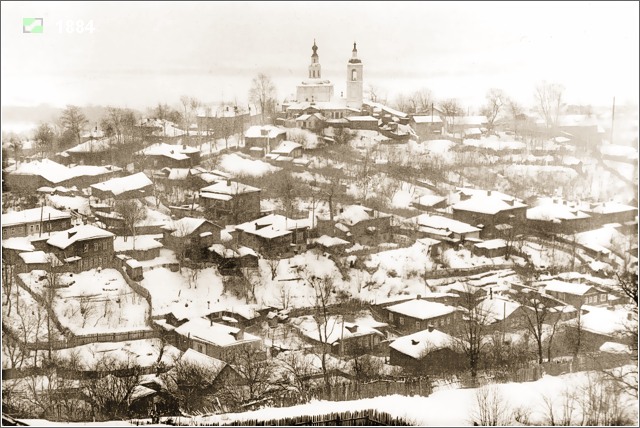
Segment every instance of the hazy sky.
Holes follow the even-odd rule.
[[[177,103],[181,94],[195,96],[204,101],[232,100],[245,101],[252,77],[261,70],[269,74],[276,84],[280,100],[295,91],[295,85],[306,76],[314,37],[317,41],[324,77],[334,82],[337,95],[345,89],[346,67],[355,40],[364,64],[365,89],[369,82],[385,89],[391,98],[398,93],[427,86],[437,98],[458,98],[464,104],[473,106],[481,103],[488,88],[499,87],[526,104],[531,104],[534,85],[541,79],[565,84],[567,102],[609,105],[613,96],[622,102],[638,100],[639,62],[638,2],[472,2],[352,2],[213,3],[191,2],[2,2],[2,105],[64,104],[106,104],[143,108],[161,102]],[[43,34],[22,34],[22,17],[44,17]],[[93,21],[94,33],[66,34],[66,20]]]

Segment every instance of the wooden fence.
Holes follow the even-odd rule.
[[[328,414],[316,415],[303,415],[278,419],[262,420],[258,419],[238,420],[227,423],[219,426],[413,426],[407,420],[393,416],[387,413],[371,409],[371,410],[336,412]],[[190,419],[184,420],[181,418],[163,418],[161,422],[168,425],[186,426],[196,424],[199,426],[213,426],[213,423],[199,422]]]

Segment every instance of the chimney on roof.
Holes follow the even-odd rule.
[[[254,223],[255,229],[256,230],[258,230],[258,223],[256,222]]]
[[[505,201],[511,206],[514,206],[515,202],[515,199],[509,199]]]
[[[418,345],[419,343],[419,341],[414,339],[411,339],[412,346],[413,345]]]
[[[183,144],[183,150],[186,150],[187,147],[186,144]]]
[[[68,234],[68,239],[70,239],[78,232],[76,231],[72,231],[74,232],[69,231]]]
[[[239,340],[244,340],[244,330],[242,327],[234,336],[236,340],[241,341]]]
[[[416,300],[421,300],[422,297],[419,293],[416,297]]]
[[[227,179],[227,186],[231,186],[231,180],[229,179]]]
[[[435,327],[431,324],[428,325],[428,330],[429,332],[433,332],[434,328]]]
[[[487,196],[491,196],[492,192],[491,190],[487,190]]]

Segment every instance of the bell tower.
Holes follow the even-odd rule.
[[[317,53],[318,48],[314,38],[314,43],[312,47],[313,52],[311,58],[311,63],[309,66],[309,79],[321,79],[321,66],[319,62],[319,57]]]
[[[362,62],[358,57],[357,47],[355,41],[353,45],[352,56],[347,63],[347,107],[359,109],[362,107],[363,97],[363,66]]]

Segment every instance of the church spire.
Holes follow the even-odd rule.
[[[361,62],[359,58],[358,60],[358,54],[356,42],[354,41],[353,45],[352,56],[350,60],[349,59],[349,63],[359,63]]]
[[[317,79],[321,77],[321,69],[319,61],[319,57],[317,52],[318,48],[316,44],[316,40],[314,38],[314,42],[312,48],[313,52],[311,58],[311,63],[309,67],[309,78]]]

